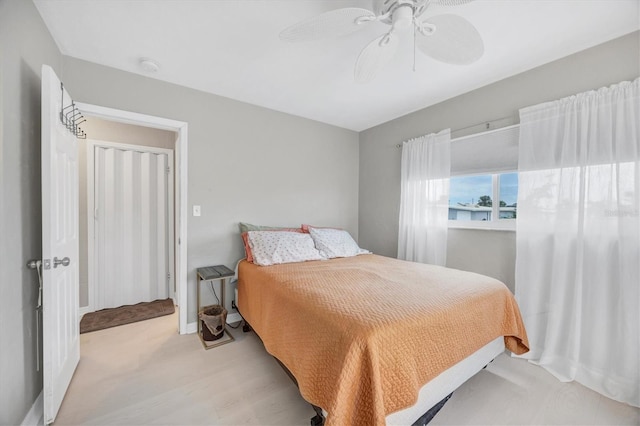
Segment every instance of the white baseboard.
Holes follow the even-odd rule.
[[[197,332],[197,322],[190,322],[192,323],[187,323],[186,332],[188,334],[192,334]]]
[[[30,426],[43,425],[44,421],[44,417],[43,402],[43,395],[42,391],[41,391],[23,420],[21,424],[23,426]]]
[[[83,306],[85,307],[81,307],[78,309],[79,319],[81,320],[84,315],[88,313],[93,312],[92,308],[89,306]]]

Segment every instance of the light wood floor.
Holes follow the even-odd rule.
[[[177,314],[151,320],[81,335],[81,360],[54,425],[99,424],[138,425],[147,424],[182,425],[201,424],[224,425],[307,425],[314,412],[298,393],[297,389],[272,357],[268,355],[254,333],[244,333],[239,329],[231,331],[237,341],[205,351],[196,335],[177,335]],[[462,386],[434,419],[431,425],[500,424],[570,425],[602,424],[610,425],[640,425],[640,410],[608,399],[576,383],[561,383],[544,370],[521,360],[502,355]]]

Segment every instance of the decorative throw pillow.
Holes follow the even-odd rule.
[[[370,253],[368,250],[361,249],[355,241],[347,231],[327,228],[319,228],[309,227],[309,231],[316,247],[325,258],[348,257]]]
[[[322,229],[330,229],[341,230],[340,228],[322,227],[318,227],[306,224],[302,224],[301,226],[302,232],[309,233],[309,228]]]
[[[240,222],[239,227],[247,261],[253,263],[253,258],[250,246],[249,245],[247,233],[249,231],[273,231],[296,232],[303,232],[301,228],[296,228],[274,227],[269,226],[255,225],[247,223]]]
[[[248,239],[253,258],[254,263],[262,266],[266,266],[285,263],[301,262],[311,260],[322,260],[323,258],[318,250],[315,248],[313,240],[309,234],[298,232],[274,231],[248,231]]]

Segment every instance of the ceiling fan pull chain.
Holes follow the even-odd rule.
[[[414,25],[413,40],[413,71],[415,74],[416,70],[416,34],[417,28],[416,30],[416,25]]]

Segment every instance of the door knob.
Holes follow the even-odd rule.
[[[69,257],[64,257],[63,259],[59,259],[56,257],[54,257],[54,268],[57,268],[58,265],[67,266],[70,264],[70,260]]]

